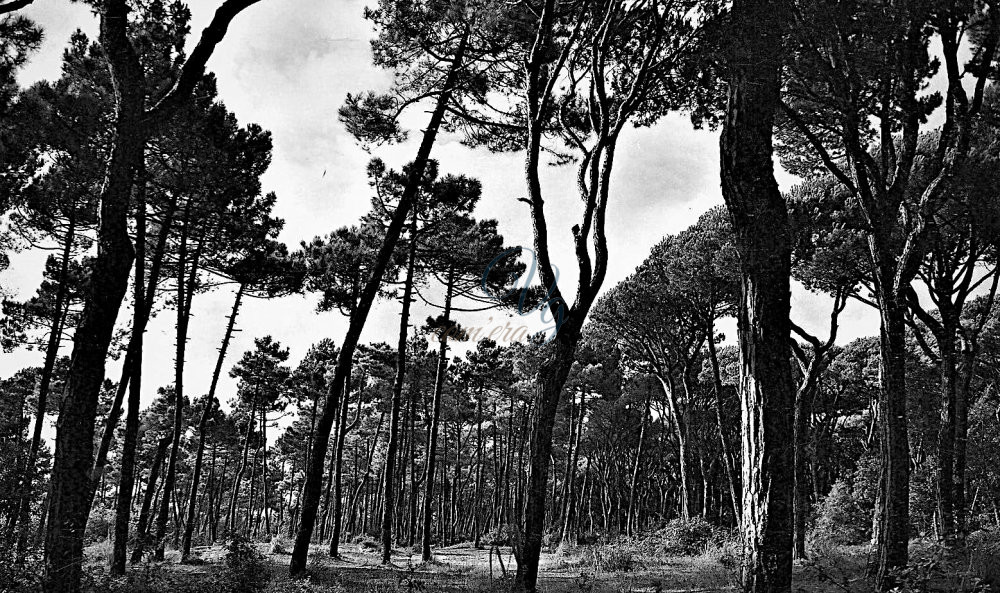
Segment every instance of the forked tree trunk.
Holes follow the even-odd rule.
[[[80,589],[84,536],[90,509],[89,502],[93,481],[91,474],[96,415],[107,355],[119,310],[126,291],[133,260],[133,247],[128,232],[128,216],[132,189],[137,168],[142,164],[146,137],[143,119],[145,84],[141,65],[127,37],[127,6],[123,0],[107,0],[98,6],[100,17],[100,41],[106,55],[115,85],[117,112],[110,155],[100,199],[100,224],[97,235],[97,255],[92,266],[80,324],[77,329],[55,441],[46,540],[44,587],[45,593],[74,593]]]

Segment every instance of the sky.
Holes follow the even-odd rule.
[[[370,189],[365,178],[365,164],[374,155],[397,169],[416,155],[416,141],[366,153],[340,125],[336,113],[347,92],[386,89],[392,75],[371,65],[369,41],[373,31],[362,17],[365,2],[357,0],[263,0],[238,16],[207,66],[217,75],[220,98],[243,124],[255,122],[274,133],[273,163],[263,179],[264,189],[279,196],[274,213],[287,221],[280,239],[294,249],[300,242],[356,222],[369,208]],[[708,209],[721,203],[717,130],[695,130],[683,115],[672,115],[650,128],[625,130],[619,143],[607,217],[607,233],[610,256],[605,290],[627,277],[663,236],[684,230]],[[492,154],[463,147],[456,137],[443,135],[432,150],[442,171],[480,178],[484,192],[475,216],[495,219],[508,244],[531,246],[532,236],[527,205],[516,200],[524,194],[522,154]],[[244,302],[224,369],[228,370],[259,336],[270,335],[291,350],[290,364],[297,364],[311,344],[328,337],[340,343],[348,321],[337,312],[316,313],[317,294]],[[21,75],[22,84],[58,77],[62,52],[75,28],[96,38],[97,21],[87,6],[65,0],[39,0],[24,12],[45,30],[44,44]],[[223,287],[194,298],[185,380],[189,394],[196,398],[207,390],[235,290]],[[570,230],[580,213],[571,168],[546,167],[542,174],[554,262],[563,272],[564,281],[574,281]],[[156,388],[172,383],[174,358],[173,314],[163,313],[151,321],[145,341],[143,406],[153,398]],[[40,282],[45,253],[28,251],[16,254],[0,283],[18,299],[29,298]],[[826,336],[830,304],[828,298],[793,289],[793,319],[805,328]],[[374,307],[361,342],[393,342],[398,330],[399,303],[383,300]],[[861,304],[851,303],[841,318],[840,342],[877,333],[877,316]],[[509,319],[501,312],[456,317],[463,325],[491,328],[496,324],[542,328],[536,317]],[[8,377],[22,367],[41,365],[43,352],[20,350],[0,358],[0,377]],[[191,0],[193,19],[189,49],[221,0]],[[224,403],[236,393],[236,381],[224,374],[218,394]],[[405,118],[415,138],[428,115],[418,111]],[[412,318],[420,322],[432,312],[419,303]],[[119,365],[111,360],[106,374],[117,381]],[[721,326],[730,342],[735,338],[734,323]],[[127,327],[131,314],[123,309],[118,325]],[[779,181],[786,189],[795,179],[780,173]],[[69,355],[72,345],[66,343],[61,354]]]

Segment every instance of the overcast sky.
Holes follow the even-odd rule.
[[[255,122],[272,131],[274,140],[273,164],[263,180],[265,190],[278,194],[276,214],[287,221],[281,239],[294,249],[300,242],[355,222],[370,206],[364,166],[370,158],[341,127],[335,115],[347,92],[387,87],[390,76],[371,66],[369,44],[371,29],[361,17],[364,2],[356,0],[263,0],[238,16],[208,65],[218,78],[220,98],[242,123]],[[623,135],[617,155],[607,222],[610,263],[605,289],[626,277],[664,235],[684,230],[704,211],[721,202],[718,171],[718,133],[693,129],[686,117],[677,114],[648,129],[628,129]],[[508,244],[531,246],[531,228],[526,204],[516,200],[523,195],[522,154],[495,155],[462,147],[454,137],[443,136],[432,151],[444,172],[467,174],[482,180],[484,196],[476,213],[479,218],[496,218]],[[328,337],[340,343],[347,320],[335,312],[316,314],[316,296],[307,294],[266,301],[249,300],[241,312],[225,370],[253,345],[253,338],[269,334],[291,349],[291,363],[295,365],[311,344]],[[39,0],[24,13],[37,21],[45,31],[45,42],[21,77],[24,83],[58,77],[62,51],[74,29],[81,28],[94,39],[98,24],[88,7],[63,0]],[[186,370],[187,392],[194,398],[206,392],[234,292],[229,288],[195,296]],[[543,178],[554,260],[568,281],[574,279],[570,229],[580,215],[570,168],[546,168]],[[145,406],[159,387],[171,383],[173,374],[173,314],[163,314],[151,322],[147,336],[143,386]],[[28,298],[39,284],[45,254],[28,252],[15,255],[1,283],[20,299]],[[793,292],[793,317],[803,326],[825,335],[829,304],[826,299],[797,290]],[[373,309],[362,342],[393,341],[398,327],[398,302],[381,302]],[[877,332],[877,316],[854,302],[843,315],[841,342]],[[8,377],[24,366],[42,364],[42,352],[22,350],[2,357],[0,377]],[[193,0],[192,46],[220,0]],[[414,141],[374,153],[396,169],[414,156],[416,149]],[[471,326],[505,323],[505,315],[495,313],[457,319]],[[224,375],[218,394],[224,403],[235,393],[235,381]],[[419,127],[428,117],[423,112],[406,119]],[[418,306],[413,319],[422,321],[431,311]],[[107,376],[117,381],[119,365],[110,363]],[[533,319],[511,319],[511,325],[536,324]],[[131,315],[122,313],[119,325],[128,323]],[[794,180],[782,175],[784,187]],[[68,355],[72,345],[66,344],[62,353]]]

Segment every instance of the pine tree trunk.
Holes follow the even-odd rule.
[[[881,462],[874,531],[877,554],[877,583],[879,590],[888,590],[895,586],[894,571],[907,566],[909,531],[909,467],[910,459],[906,407],[905,359],[906,353],[905,322],[905,304],[888,295],[883,295],[880,305],[882,322],[881,331],[881,379],[879,407]]]
[[[403,290],[402,307],[397,345],[396,368],[390,408],[390,421],[386,457],[385,483],[384,490],[387,494],[383,511],[381,530],[382,556],[382,564],[391,563],[392,527],[394,512],[394,500],[388,494],[394,492],[395,467],[399,436],[399,419],[401,408],[402,390],[405,382],[407,347],[410,307],[412,297],[417,241],[417,204],[412,209],[410,228],[410,240],[406,273]]]
[[[652,391],[647,386],[647,395],[641,410],[642,418],[640,422],[639,436],[634,458],[629,488],[629,497],[626,518],[626,535],[633,535],[637,529],[636,493],[638,488],[642,457],[647,436],[648,420],[650,409]]]
[[[132,565],[141,562],[143,553],[147,544],[149,516],[157,488],[158,479],[167,448],[173,439],[169,435],[159,440],[155,454],[138,519],[136,534],[136,543],[130,561]]]
[[[709,355],[713,378],[713,386],[715,393],[715,412],[717,427],[720,437],[720,444],[723,455],[728,487],[733,510],[734,521],[739,525],[741,518],[741,497],[737,467],[732,445],[726,435],[723,400],[722,399],[723,387],[720,368],[715,343],[714,326],[710,325],[707,337]]]
[[[100,224],[97,235],[97,256],[92,265],[80,323],[74,337],[74,346],[55,441],[55,456],[52,472],[45,560],[44,593],[74,593],[80,588],[84,535],[89,513],[89,498],[94,480],[91,474],[96,415],[107,355],[119,310],[127,289],[134,253],[128,230],[128,214],[136,171],[142,162],[146,137],[143,122],[145,84],[142,68],[127,38],[127,8],[124,0],[108,0],[97,7],[100,14],[100,39],[115,85],[117,112],[111,149],[100,199]]]
[[[422,527],[421,554],[423,562],[428,562],[432,559],[431,550],[431,532],[434,482],[438,429],[440,417],[442,395],[447,373],[447,354],[451,308],[454,286],[453,272],[450,271],[446,291],[442,330],[440,334],[440,341],[435,382],[433,396],[431,421],[427,445],[427,452],[425,472],[423,481],[425,488],[422,512]]]
[[[24,469],[20,491],[18,507],[14,514],[8,531],[11,537],[19,524],[16,557],[18,564],[22,561],[26,551],[30,518],[30,507],[33,496],[33,479],[47,408],[47,399],[58,353],[62,340],[62,334],[67,316],[68,270],[72,255],[72,248],[76,238],[75,225],[75,215],[70,214],[69,221],[60,261],[60,269],[56,297],[53,307],[53,317],[43,365],[40,375],[36,403],[36,412],[28,454],[23,465]]]
[[[112,575],[121,576],[126,573],[127,549],[133,495],[136,473],[136,461],[140,420],[142,351],[144,329],[142,320],[147,314],[148,308],[143,290],[145,285],[145,258],[146,226],[145,175],[141,174],[138,182],[136,212],[136,254],[135,265],[133,335],[131,341],[135,343],[127,410],[122,452],[113,546],[110,570]]]
[[[553,340],[546,347],[546,351],[536,376],[535,417],[530,433],[530,454],[524,512],[524,526],[515,583],[529,593],[533,593],[536,589],[545,518],[545,501],[552,444],[552,432],[560,394],[573,362],[574,354],[580,335],[575,319],[567,319]]]
[[[435,140],[456,83],[468,38],[466,34],[461,42],[429,123],[425,131],[399,203],[388,227],[368,281],[365,286],[357,307],[352,313],[351,321],[340,352],[334,376],[328,395],[328,402],[317,426],[316,440],[313,446],[311,466],[307,472],[306,484],[303,491],[302,515],[289,567],[290,575],[297,576],[305,572],[309,545],[311,540],[320,497],[325,458],[331,429],[337,411],[331,403],[338,398],[343,389],[348,369],[369,312],[407,217],[415,199]]]
[[[193,255],[190,262],[187,261],[187,243],[189,239],[189,228],[192,223],[191,212],[193,202],[189,200],[186,210],[184,227],[178,257],[179,266],[176,289],[177,295],[177,309],[175,357],[173,438],[165,472],[163,495],[156,524],[156,536],[157,544],[154,554],[154,559],[161,562],[164,558],[166,530],[171,508],[176,477],[176,468],[180,447],[184,418],[184,371],[188,330],[194,280],[197,276],[198,254],[200,246]]]
[[[217,403],[215,396],[219,379],[226,354],[232,335],[246,285],[240,282],[229,318],[217,359],[206,400],[206,404],[199,421],[198,431],[199,435],[191,481],[187,512],[187,518],[181,546],[181,556],[183,562],[189,559],[196,515],[196,506],[195,502],[198,492],[204,452],[208,421]]]
[[[742,286],[738,315],[738,334],[741,357],[742,441],[742,529],[743,537],[742,586],[746,593],[775,593],[791,591],[792,547],[793,449],[787,440],[793,431],[794,389],[790,366],[789,325],[791,252],[786,205],[774,177],[772,140],[775,114],[780,102],[783,35],[790,8],[780,0],[735,0],[731,13],[733,29],[740,32],[731,45],[728,100],[721,139],[721,171],[723,195],[731,217],[740,263]]]

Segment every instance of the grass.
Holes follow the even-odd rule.
[[[341,559],[329,558],[326,546],[314,546],[310,553],[309,578],[292,580],[287,575],[287,540],[253,544],[262,555],[270,580],[267,593],[449,593],[454,592],[499,593],[509,591],[516,564],[508,548],[501,548],[503,568],[491,548],[476,549],[466,543],[435,550],[433,563],[420,563],[419,554],[407,549],[395,549],[392,566],[382,566],[380,551],[364,539],[341,545]],[[648,537],[567,548],[542,555],[538,587],[547,593],[699,593],[737,591],[739,547],[728,538],[711,538],[697,554],[663,555],[661,543]],[[902,593],[956,592],[985,593],[987,584],[1000,591],[1000,533],[980,533],[971,538],[968,554],[943,556],[932,543],[915,540],[911,545],[913,566]],[[867,546],[839,546],[815,544],[810,560],[795,563],[794,590],[821,593],[870,593],[873,587],[863,575],[868,561]],[[215,593],[213,576],[223,571],[225,550],[219,546],[199,549],[203,564],[179,565],[171,561],[132,568],[149,593]],[[88,547],[88,572],[100,574],[110,548],[103,543]],[[162,591],[152,585],[165,584]]]

